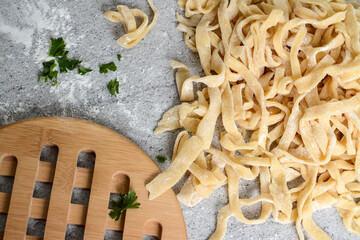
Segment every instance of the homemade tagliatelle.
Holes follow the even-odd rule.
[[[360,9],[358,5],[340,0],[197,0],[179,0],[179,6],[184,9],[185,16],[177,15],[178,29],[184,33],[185,42],[190,49],[198,53],[205,77],[191,76],[188,68],[180,62],[171,61],[172,68],[176,69],[176,83],[182,103],[166,112],[159,123],[155,134],[184,127],[176,139],[171,166],[147,184],[151,199],[157,197],[175,184],[188,171],[190,175],[177,197],[187,206],[193,206],[210,195],[213,190],[223,185],[228,184],[229,203],[219,211],[216,230],[210,239],[220,239],[225,235],[227,219],[232,216],[245,223],[256,224],[264,222],[271,214],[276,221],[282,223],[294,222],[300,239],[304,239],[302,228],[314,239],[331,239],[326,233],[318,227],[312,218],[313,212],[319,209],[336,206],[345,226],[350,231],[360,235],[360,204],[353,199],[360,197]],[[251,199],[238,199],[239,178],[251,180],[259,177],[261,194]],[[242,206],[262,202],[262,210],[259,218],[250,220],[243,215]],[[216,122],[220,115],[225,131],[220,133],[221,150],[211,146]],[[194,94],[193,83],[202,83],[207,86]],[[294,187],[289,187],[292,180],[302,182]]]
[[[149,25],[149,20],[147,15],[142,11],[138,9],[130,9],[124,5],[118,5],[117,8],[118,12],[112,11],[108,11],[103,14],[109,20],[113,22],[121,22],[124,26],[125,30],[127,33],[119,38],[117,41],[118,44],[126,48],[130,48],[136,45],[149,31],[155,24],[157,20],[157,14],[158,16],[157,10],[154,5],[152,0],[147,0],[154,14],[153,19]],[[136,17],[142,18],[143,20],[140,26],[137,27],[136,21]]]

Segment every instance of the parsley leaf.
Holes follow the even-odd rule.
[[[46,84],[50,79],[50,82],[52,86],[57,85],[59,84],[57,80],[58,72],[59,71],[53,71],[53,70],[56,66],[55,60],[51,60],[51,61],[41,63],[43,64],[44,71],[41,74],[39,79],[38,82],[41,82],[44,78]]]
[[[119,83],[117,79],[113,79],[115,80],[111,80],[108,84],[107,87],[112,96],[116,96],[117,93],[118,95],[119,91]]]
[[[51,38],[51,45],[50,49],[49,56],[55,57],[59,56],[63,56],[67,54],[67,52],[65,52],[65,49],[66,45],[63,39],[64,38],[56,38],[58,39]]]
[[[115,62],[111,62],[107,64],[103,64],[99,65],[100,73],[108,73],[108,70],[115,71],[117,70],[117,68],[115,64],[113,63]]]
[[[92,69],[83,67],[82,66],[78,66],[78,73],[81,75],[85,75],[87,73],[92,71]]]
[[[60,73],[67,72],[67,70],[72,70],[79,66],[79,65],[82,61],[81,60],[73,59],[69,59],[67,56],[69,52],[67,51],[65,51],[63,55],[61,57],[57,57],[56,60],[58,63],[60,71]]]
[[[140,204],[141,203],[136,202],[137,198],[136,194],[134,190],[132,190],[127,194],[123,194],[119,193],[119,199],[116,201],[112,200],[111,203],[112,210],[109,214],[110,217],[116,221],[118,221],[119,220],[121,215],[125,210],[130,209],[135,209],[139,208]]]
[[[67,52],[64,57],[56,58],[57,61],[59,66],[60,72],[60,73],[67,72],[67,70],[73,70],[79,66],[82,61],[77,59],[71,59],[67,58]]]
[[[167,157],[166,156],[162,156],[158,155],[160,156],[156,156],[157,160],[162,163],[164,163],[167,159]]]
[[[121,61],[121,56],[122,58],[121,54],[117,54],[117,57],[118,61]]]

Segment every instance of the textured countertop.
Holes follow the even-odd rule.
[[[154,27],[140,43],[131,49],[122,48],[115,43],[116,39],[125,33],[121,24],[111,23],[102,16],[106,10],[115,10],[117,4],[125,4],[132,8],[139,8],[150,14],[150,9],[145,0],[130,1],[107,0],[103,1],[85,0],[77,1],[65,0],[57,1],[43,0],[23,1],[1,0],[0,8],[0,126],[24,119],[45,116],[64,116],[89,120],[107,127],[127,137],[141,148],[154,160],[157,154],[171,157],[173,144],[178,132],[169,132],[154,136],[153,131],[162,115],[165,111],[179,102],[173,72],[167,60],[173,59],[180,61],[189,66],[193,74],[202,74],[198,57],[187,48],[183,41],[182,34],[176,30],[175,12],[179,10],[175,0],[153,0],[159,11],[158,21]],[[82,66],[93,68],[93,72],[81,76],[75,71],[59,75],[60,85],[52,87],[44,83],[37,83],[42,67],[42,62],[46,60],[51,37],[64,37],[70,57],[75,57],[83,60]],[[198,240],[207,239],[214,230],[216,223],[216,214],[227,202],[226,186],[214,192],[209,198],[202,201],[192,209],[182,205],[189,240]],[[246,225],[231,218],[228,225],[228,231],[224,239],[298,239],[294,224],[282,225],[270,219],[265,223],[253,226]],[[312,217],[334,239],[360,239],[357,235],[351,233],[346,230],[335,208],[317,211]],[[240,197],[252,197],[258,194],[258,182],[241,180]],[[116,77],[120,83],[119,96],[111,97],[105,85]],[[116,63],[118,70],[107,74],[99,74],[98,65],[112,61]],[[248,217],[258,216],[260,205],[245,209]],[[0,215],[0,231],[4,228],[6,216]],[[9,188],[0,177],[1,191],[8,191]],[[163,164],[157,163],[162,170],[168,167],[169,161]],[[117,61],[116,54],[122,54],[121,62]],[[181,184],[174,186],[175,193],[179,191]],[[29,227],[36,228],[36,222]],[[35,236],[38,230],[34,229]]]

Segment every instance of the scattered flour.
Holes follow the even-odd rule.
[[[87,104],[87,99],[86,95],[88,94],[87,92],[92,89],[93,85],[93,82],[88,74],[83,76],[76,74],[73,75],[71,75],[71,80],[66,81],[62,81],[59,78],[60,82],[61,83],[57,86],[53,87],[50,88],[50,93],[56,94],[60,93],[62,94],[59,94],[58,102],[64,106],[65,106],[69,103],[74,104],[81,100],[83,104]],[[67,73],[70,74],[72,73]]]
[[[48,55],[50,40],[51,37],[63,37],[67,45],[66,48],[71,52],[80,42],[86,36],[75,34],[74,24],[70,14],[71,10],[62,6],[60,8],[58,2],[54,1],[39,0],[35,1],[31,0],[24,0],[20,9],[12,9],[16,5],[9,6],[9,10],[0,12],[0,34],[4,35],[6,40],[10,41],[14,44],[19,44],[18,48],[21,48],[22,53],[33,59],[33,61],[41,70],[42,66],[42,62],[52,59]],[[58,96],[60,104],[64,106],[69,104],[74,104],[81,100],[85,105],[88,100],[86,94],[93,86],[90,75],[80,76],[74,71],[69,73],[65,81],[61,81],[66,77],[60,73],[59,78],[60,85],[55,87],[50,87],[50,93]],[[20,108],[15,110],[19,112],[24,110]],[[32,88],[37,89],[39,85],[37,84]],[[13,13],[15,10],[16,14]]]
[[[8,115],[3,115],[2,118],[3,116],[4,125],[7,125],[9,123],[9,119]]]
[[[47,56],[50,40],[49,42],[50,37],[64,37],[69,48],[77,45],[78,40],[82,39],[73,33],[73,26],[71,23],[71,17],[68,9],[64,8],[56,8],[56,1],[48,3],[44,0],[34,1],[26,0],[22,2],[23,7],[18,10],[17,14],[13,14],[12,11],[6,11],[0,15],[0,33],[4,34],[11,41],[15,43],[24,45],[25,49],[24,54],[34,58],[34,62],[40,65],[43,61],[47,60]]]
[[[100,110],[98,106],[92,106],[89,110],[89,112],[92,116],[97,115],[100,113]]]
[[[2,24],[0,26],[0,32],[4,33],[5,34],[13,41],[17,43],[21,43],[21,44],[25,45],[26,49],[30,49],[32,44],[32,40],[33,30],[29,28],[21,28],[23,29],[13,27],[13,26],[5,24],[3,20],[0,15],[0,22],[2,22]]]

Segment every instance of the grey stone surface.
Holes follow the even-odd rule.
[[[116,39],[124,33],[123,27],[119,24],[109,22],[102,16],[106,10],[114,10],[118,3],[142,9],[147,13],[151,13],[146,1],[105,0],[101,1],[87,0],[73,1],[69,0],[49,1],[51,0],[28,1],[1,0],[0,8],[0,126],[24,119],[45,116],[65,116],[89,120],[107,127],[125,136],[139,146],[154,160],[157,154],[171,157],[173,144],[178,131],[170,132],[155,136],[152,132],[164,112],[179,102],[174,79],[174,73],[167,60],[174,59],[187,64],[194,74],[202,74],[198,57],[187,48],[182,39],[182,34],[177,31],[175,13],[178,8],[175,0],[168,1],[153,0],[159,11],[158,23],[137,46],[131,49],[124,49],[115,43]],[[59,75],[60,85],[53,87],[44,83],[37,83],[42,67],[42,62],[47,60],[50,37],[64,37],[70,57],[75,57],[83,60],[82,66],[94,68],[92,73],[81,76],[74,71]],[[182,206],[189,240],[207,239],[214,230],[216,223],[216,214],[227,202],[226,187],[215,190],[211,196],[192,208]],[[293,224],[285,225],[279,224],[270,219],[265,223],[253,226],[242,224],[231,218],[225,239],[297,239],[297,235]],[[336,210],[332,208],[314,213],[314,220],[334,239],[359,239],[359,237],[346,231]],[[241,181],[240,192],[241,197],[252,197],[259,193],[257,182]],[[115,78],[120,82],[120,94],[116,97],[111,97],[106,87],[107,82]],[[107,74],[99,74],[98,65],[112,61],[116,63],[118,70]],[[81,227],[68,226],[67,239],[78,239],[82,237]],[[248,217],[252,218],[258,214],[259,206],[254,206],[246,209]],[[1,190],[9,192],[9,186],[0,178]],[[117,239],[119,235],[107,232],[106,239]],[[0,230],[4,227],[5,215],[0,214]],[[169,161],[163,164],[157,163],[161,169],[167,169]],[[29,222],[33,228],[43,223]],[[115,58],[118,53],[122,55],[121,63]],[[181,184],[177,184],[173,189],[178,192]],[[33,233],[41,234],[41,228]]]

